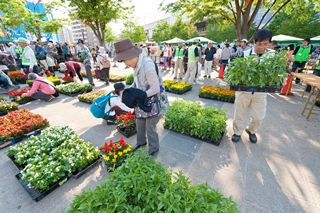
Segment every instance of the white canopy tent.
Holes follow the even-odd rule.
[[[206,44],[210,42],[214,43],[212,44],[217,44],[217,42],[211,40],[204,37],[196,37],[192,38],[186,41],[187,42],[192,42],[196,39],[199,39],[200,41],[200,43],[205,43]]]
[[[183,42],[181,43],[185,42],[185,41],[179,38],[175,37],[175,38],[165,41],[161,42],[161,43],[176,44],[180,42]]]
[[[274,36],[273,35],[272,40],[277,41],[277,43],[281,44],[282,43],[296,43],[300,41],[303,41],[303,39],[299,38],[286,35],[280,34],[281,35]]]
[[[310,39],[311,41],[311,43],[320,43],[320,35],[315,37],[314,37]]]

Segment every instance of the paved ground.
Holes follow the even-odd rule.
[[[307,97],[301,98],[302,86],[298,85],[293,85],[294,96],[289,97],[272,94],[268,94],[268,101],[267,114],[258,133],[258,144],[250,144],[247,133],[243,133],[241,141],[237,143],[231,142],[232,130],[233,104],[198,98],[199,88],[204,85],[214,85],[227,86],[224,82],[217,78],[207,79],[201,77],[191,91],[184,95],[168,94],[171,102],[178,98],[186,100],[200,101],[203,106],[213,106],[225,108],[229,116],[227,130],[219,147],[164,129],[161,121],[158,125],[158,131],[161,139],[160,150],[155,159],[176,171],[181,170],[191,179],[194,184],[207,182],[211,186],[218,189],[226,196],[232,196],[239,206],[241,212],[285,213],[300,212],[316,213],[320,212],[320,148],[319,115],[312,115],[308,121],[301,113]],[[4,153],[5,149],[0,152],[0,201],[0,212],[51,213],[59,212],[64,208],[69,206],[75,195],[79,194],[86,189],[93,188],[107,177],[108,173],[102,164],[78,179],[71,179],[39,202],[33,202],[13,176],[19,172]],[[105,122],[100,119],[95,119],[88,110],[89,105],[78,101],[76,97],[61,96],[49,103],[38,101],[34,101],[19,107],[29,109],[33,112],[40,114],[49,120],[51,125],[70,125],[81,138],[91,142],[96,146],[101,146],[105,140],[121,137],[114,126],[107,126]],[[123,74],[132,72],[132,69],[124,69],[123,63],[117,68],[111,68],[111,74]],[[101,81],[95,80],[96,89],[105,89],[109,91],[114,87],[111,86],[105,87]],[[163,79],[172,79],[171,72],[166,71]],[[135,136],[127,140],[130,144],[135,144]],[[248,114],[245,122],[249,121]]]

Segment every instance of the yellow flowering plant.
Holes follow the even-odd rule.
[[[103,157],[104,162],[108,169],[109,170],[113,170],[121,165],[125,161],[128,156],[132,154],[133,150],[131,145],[127,144],[123,137],[120,137],[120,140],[116,142],[113,142],[113,140],[110,140],[110,142],[105,142],[103,147],[99,147],[100,152]]]

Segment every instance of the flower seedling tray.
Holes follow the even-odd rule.
[[[126,137],[128,138],[136,134],[137,132],[137,130],[136,129],[130,132],[123,131],[118,127],[117,126],[117,131],[122,134]]]
[[[184,91],[171,91],[170,89],[166,89],[167,92],[181,95],[193,89],[192,88],[192,87]]]
[[[100,164],[101,163],[101,159],[100,157],[98,158],[91,163],[86,166],[81,170],[76,171],[72,173],[72,177],[76,179],[77,179],[87,172],[88,171],[94,167]]]
[[[199,98],[201,98],[213,100],[222,101],[223,102],[234,103],[234,98],[233,100],[224,98],[219,98],[215,96],[211,96],[207,97],[202,95],[199,95]]]
[[[34,136],[41,134],[42,129],[37,129],[39,130],[35,130],[28,133],[24,134],[25,137],[29,137],[33,135]]]
[[[12,139],[9,141],[0,141],[0,150],[11,145],[13,145],[17,143],[22,141],[24,136],[22,135],[21,135],[17,137]]]
[[[29,187],[27,182],[26,181],[22,179],[22,174],[20,173],[14,176],[16,177],[16,178],[20,184],[25,190],[32,199],[33,200],[37,201],[36,202],[42,199],[47,195],[66,182],[69,178],[70,177],[64,177],[59,180],[55,183],[51,185],[51,187],[47,190],[40,190],[32,188]]]
[[[88,100],[80,99],[78,98],[79,101],[82,102],[90,104],[94,103]]]
[[[0,112],[0,116],[4,116],[4,115],[8,114],[8,111],[3,111],[5,112]]]
[[[9,158],[18,170],[20,171],[24,169],[26,165],[25,164],[21,165],[19,165],[19,164],[15,162],[15,160],[14,156],[8,156]]]
[[[11,101],[17,103],[20,105],[30,102],[36,99],[30,98],[30,99],[26,99],[21,101],[13,100]]]
[[[277,85],[271,86],[263,86],[265,87],[256,86],[238,85],[230,85],[230,90],[240,91],[253,92],[259,92],[274,93],[281,92],[281,90],[283,86],[275,86]]]
[[[225,132],[221,133],[221,138],[219,140],[215,140],[207,138],[202,138],[195,135],[191,136],[192,135],[188,135],[190,134],[186,132],[182,133],[178,131],[173,129],[169,129],[169,127],[168,126],[164,126],[164,128],[178,133],[181,134],[197,139],[203,141],[214,145],[219,146],[224,134],[224,133]]]
[[[93,90],[91,89],[89,90],[78,92],[72,93],[68,93],[60,91],[59,90],[59,94],[62,94],[73,97],[80,95],[78,94],[83,94],[85,92],[90,92]]]

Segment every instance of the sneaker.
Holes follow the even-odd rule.
[[[45,101],[48,102],[49,102],[53,100],[55,98],[52,96],[47,100]]]
[[[248,133],[250,141],[253,143],[256,143],[257,142],[257,138],[255,134],[252,134],[248,129],[244,130]]]
[[[173,78],[174,80],[178,78],[176,77]]]
[[[107,121],[107,125],[118,125],[114,122],[116,121],[108,120]]]
[[[232,139],[233,142],[239,142],[239,141],[241,137],[240,135],[233,134]]]
[[[208,77],[209,78],[211,78],[210,74]]]
[[[95,86],[95,84],[93,83],[90,85]]]
[[[206,76],[208,75],[204,75],[204,78],[208,77]]]

